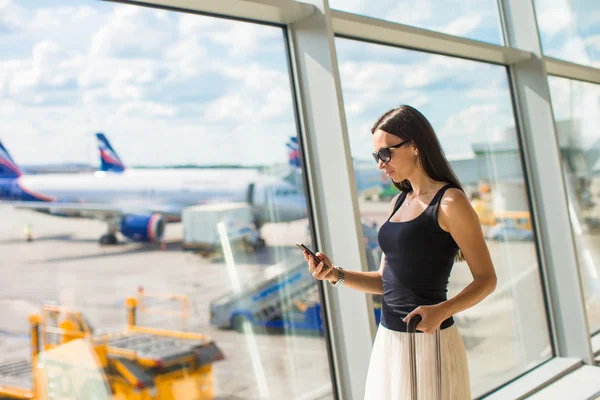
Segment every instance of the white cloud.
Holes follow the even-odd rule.
[[[330,0],[331,7],[353,13],[396,22],[454,35],[470,37],[481,40],[486,40],[496,43],[502,43],[501,30],[499,22],[498,6],[496,0],[464,0],[449,2],[426,0],[379,0],[375,2],[368,2],[364,0]],[[497,34],[492,36],[488,33],[476,30],[483,27],[488,31],[495,28]]]
[[[280,88],[274,88],[265,94],[264,99],[247,91],[222,96],[208,104],[205,109],[203,116],[203,120],[210,122],[227,122],[235,124],[251,122],[256,123],[261,123],[265,122],[270,118],[274,118],[289,110],[291,106],[291,100],[289,96],[289,92]]]
[[[575,63],[578,63],[587,65],[591,63],[590,56],[587,49],[583,38],[579,37],[572,37],[565,42],[561,47],[557,54],[561,59],[565,59]]]
[[[12,0],[0,0],[0,29],[4,26],[9,28],[13,27],[17,27],[23,25],[25,21],[25,18],[23,10],[20,7],[16,6]]]
[[[463,77],[471,71],[476,70],[481,71],[479,64],[465,60],[442,56],[432,55],[427,57],[424,61],[411,63],[375,62],[369,61],[365,62],[347,61],[340,62],[340,72],[344,90],[379,90],[388,91],[393,88],[397,90],[404,89],[417,90],[451,77],[458,78]],[[404,50],[396,50],[400,53]]]
[[[99,14],[94,8],[87,5],[80,5],[78,6],[67,6],[40,8],[36,9],[32,19],[25,24],[21,24],[22,28],[38,31],[42,31],[65,27],[74,24],[84,23],[98,18]]]
[[[387,18],[406,24],[424,26],[426,23],[431,21],[434,15],[432,2],[429,0],[421,0],[417,1],[409,0],[396,1],[394,7],[389,11]]]
[[[586,45],[598,51],[600,51],[600,35],[593,35],[588,37],[584,39],[584,41]]]
[[[179,22],[177,28],[181,37],[185,38],[195,36],[202,36],[214,30],[219,30],[223,29],[223,25],[230,21],[191,14],[182,13],[177,16]]]
[[[140,101],[136,102],[124,103],[117,111],[117,115],[134,115],[152,117],[175,117],[177,113],[176,108],[172,106],[145,101]]]
[[[191,36],[189,37],[184,37],[173,46],[168,48],[165,53],[166,59],[173,62],[173,67],[177,69],[178,73],[182,74],[183,76],[190,77],[200,74],[206,67],[207,51],[200,43],[196,36]]]
[[[42,75],[42,70],[38,68],[33,68],[25,68],[15,71],[13,71],[11,80],[9,84],[9,93],[13,95],[18,95],[25,91],[38,85],[41,79]]]
[[[385,88],[395,81],[396,77],[399,79],[403,68],[397,64],[381,62],[375,62],[368,61],[364,62],[344,62],[340,63],[340,74],[344,88],[350,90],[364,90],[367,88]]]
[[[346,113],[349,117],[360,114],[363,110],[364,108],[364,104],[358,100],[354,100],[345,104],[345,111]]]
[[[482,135],[486,131],[485,127],[489,125],[489,123],[498,112],[500,108],[495,104],[485,104],[483,105],[476,105],[463,109],[458,113],[449,117],[440,131],[440,135],[456,136],[457,135],[471,137],[475,138]]]
[[[14,102],[10,101],[0,100],[0,115],[9,115],[14,113],[17,109],[16,105]]]
[[[331,8],[356,13],[363,14],[366,9],[367,1],[365,0],[329,0],[329,4]]]
[[[540,29],[543,33],[550,36],[550,37],[570,27],[574,22],[574,16],[569,3],[565,0],[538,0],[536,2],[537,18]]]
[[[34,45],[32,52],[33,64],[41,68],[51,65],[56,64],[65,58],[65,54],[61,50],[59,44],[53,41],[46,40],[42,40]]]
[[[560,120],[570,117],[568,115],[571,109],[570,105],[571,99],[570,97],[571,85],[575,82],[568,79],[550,76],[548,80],[549,82],[552,106],[555,120]]]
[[[126,60],[128,59],[105,58],[88,57],[82,60],[73,60],[70,65],[73,66],[72,72],[81,89],[79,92],[86,103],[92,103],[103,99],[138,100],[143,98],[146,88],[165,84],[157,76],[162,65],[160,61],[142,59]]]
[[[583,146],[589,146],[600,138],[598,127],[600,124],[600,85],[577,81],[564,78],[552,77],[549,79],[554,116],[557,121],[561,121],[570,120],[575,121],[579,124],[580,132],[574,132],[578,135],[575,139],[580,140]]]
[[[92,38],[90,49],[90,55],[95,56],[118,56],[119,52],[126,51],[130,52],[157,53],[168,45],[172,37],[168,29],[164,29],[170,25],[162,23],[162,30],[154,24],[156,15],[148,12],[140,7],[132,6],[126,6],[122,7],[115,7],[112,17],[107,19],[106,23]]]
[[[212,42],[226,49],[231,56],[236,57],[245,57],[260,52],[269,51],[270,46],[268,44],[268,40],[282,40],[282,31],[277,28],[248,23],[243,23],[227,20],[183,14],[179,18],[178,30],[182,39],[190,39],[199,43],[203,41]]]
[[[448,24],[441,28],[440,31],[451,35],[460,36],[467,36],[471,33],[481,25],[482,19],[481,15],[472,15],[470,16],[462,16],[452,21]]]
[[[487,86],[483,87],[476,86],[468,91],[464,94],[467,99],[472,99],[490,101],[496,101],[502,99],[506,99],[509,95],[509,91],[506,79],[499,81],[488,81]]]
[[[227,48],[232,56],[239,57],[247,56],[263,49],[261,48],[268,39],[282,38],[282,33],[279,29],[267,28],[263,26],[254,24],[239,23],[234,25],[229,29],[214,33],[209,37],[214,42]]]
[[[210,102],[204,112],[204,117],[209,121],[223,121],[242,122],[246,121],[261,122],[271,118],[275,118],[291,110],[291,96],[289,80],[287,74],[282,71],[267,68],[254,63],[245,67],[231,66],[218,61],[211,65],[211,69],[231,79],[230,92]]]

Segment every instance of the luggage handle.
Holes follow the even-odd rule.
[[[421,315],[415,315],[407,321],[407,332],[409,335],[410,379],[411,391],[411,400],[417,400],[417,372],[415,348],[415,339],[416,327],[422,320]],[[441,356],[440,333],[440,327],[438,327],[435,332],[435,364],[436,386],[436,399],[441,400]]]

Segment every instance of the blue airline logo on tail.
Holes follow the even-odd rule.
[[[0,178],[16,178],[22,175],[21,171],[9,154],[5,147],[0,142]]]
[[[290,137],[290,141],[286,145],[289,150],[288,154],[289,160],[288,162],[291,167],[296,168],[301,168],[301,163],[299,150],[299,146],[297,137]]]
[[[110,144],[106,136],[102,133],[97,133],[98,144],[100,153],[101,163],[101,170],[106,171],[123,172],[126,168]]]

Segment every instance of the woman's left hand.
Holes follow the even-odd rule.
[[[447,308],[442,304],[436,304],[438,305],[426,306],[422,306],[418,307],[410,313],[402,320],[406,322],[415,315],[420,315],[422,319],[417,326],[416,329],[427,334],[433,334],[443,321],[450,317],[447,316]]]

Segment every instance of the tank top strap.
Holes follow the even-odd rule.
[[[388,221],[390,220],[392,216],[396,213],[401,206],[405,199],[407,195],[407,191],[403,191],[398,197],[394,206],[393,212],[390,215],[387,220]]]
[[[459,187],[452,183],[449,183],[441,188],[436,194],[432,200],[430,204],[430,206],[432,209],[432,215],[434,219],[434,220],[437,224],[438,218],[439,206],[443,197],[444,194],[448,189],[453,188],[457,188]]]

